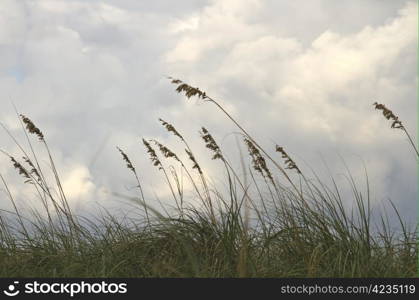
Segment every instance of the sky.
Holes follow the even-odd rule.
[[[149,192],[164,198],[165,189],[158,171],[153,169],[141,142],[141,138],[155,138],[177,149],[179,142],[158,123],[159,117],[173,124],[187,139],[199,158],[208,158],[208,174],[216,181],[218,169],[209,159],[210,155],[199,138],[198,130],[204,125],[214,135],[233,161],[239,154],[235,139],[237,129],[211,104],[178,95],[165,76],[173,76],[200,88],[217,100],[267,149],[274,149],[275,143],[282,146],[308,175],[313,168],[326,182],[331,174],[340,183],[345,184],[345,162],[362,189],[365,185],[364,166],[367,170],[373,204],[378,206],[392,199],[405,221],[415,221],[417,214],[417,183],[416,158],[403,131],[390,129],[390,124],[371,104],[376,101],[383,103],[397,114],[416,141],[417,134],[417,2],[401,0],[340,1],[328,0],[214,0],[144,1],[130,0],[86,1],[64,0],[0,0],[0,122],[24,145],[25,139],[14,109],[30,117],[43,132],[52,153],[70,203],[77,211],[92,210],[94,203],[117,209],[123,206],[110,192],[131,194],[135,181],[119,155],[116,146],[122,148],[134,162],[144,185]],[[0,156],[0,172],[22,207],[34,192],[16,173],[6,156]],[[21,156],[17,147],[3,130],[0,134],[0,148],[17,157]],[[2,186],[0,197],[0,208],[10,208],[10,203]]]

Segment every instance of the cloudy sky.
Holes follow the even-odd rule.
[[[373,204],[393,200],[406,220],[415,220],[417,213],[417,186],[416,159],[407,139],[400,130],[389,129],[390,124],[371,104],[376,101],[386,104],[397,114],[416,140],[417,132],[417,2],[402,0],[337,1],[333,0],[212,0],[146,1],[130,0],[86,1],[64,0],[0,0],[0,121],[24,144],[23,134],[13,107],[33,120],[43,131],[53,154],[71,204],[78,209],[88,207],[87,203],[113,201],[106,191],[129,193],[135,182],[121,160],[115,147],[119,146],[129,154],[135,164],[147,189],[158,194],[160,182],[157,172],[153,172],[140,141],[141,137],[156,138],[172,146],[178,142],[157,123],[160,117],[174,124],[187,138],[199,157],[209,156],[198,136],[199,127],[205,125],[226,149],[231,158],[237,156],[234,133],[237,129],[211,105],[177,95],[165,76],[170,75],[199,87],[215,98],[268,149],[274,149],[275,143],[283,146],[303,170],[315,169],[323,179],[328,177],[326,162],[331,174],[339,181],[344,182],[344,160],[362,188],[365,182],[363,163],[368,171]],[[0,156],[0,172],[19,201],[26,201],[32,193],[16,175],[7,157]],[[0,148],[18,157],[22,154],[3,130],[0,134]],[[10,205],[2,190],[0,208]],[[218,169],[209,165],[208,174],[215,177]]]

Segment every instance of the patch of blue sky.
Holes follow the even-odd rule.
[[[6,72],[8,76],[11,76],[15,78],[18,83],[22,83],[23,82],[25,78],[25,74],[24,69],[20,66],[14,66],[14,67],[10,69]]]

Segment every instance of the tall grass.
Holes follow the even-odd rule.
[[[208,129],[202,126],[199,134],[212,159],[221,169],[217,176],[223,185],[213,183],[189,143],[174,125],[160,119],[161,126],[178,139],[178,144],[183,146],[185,153],[178,153],[156,139],[141,139],[150,161],[161,173],[163,182],[169,192],[173,206],[157,209],[152,198],[144,191],[136,168],[126,152],[118,148],[128,170],[133,173],[138,185],[138,196],[115,194],[116,199],[127,199],[136,203],[136,208],[145,216],[141,219],[117,218],[113,212],[105,210],[95,219],[87,219],[74,214],[68,202],[44,134],[28,117],[20,115],[30,150],[25,150],[4,127],[21,151],[22,161],[7,152],[1,151],[10,158],[11,164],[28,184],[32,186],[42,204],[43,211],[21,211],[4,177],[0,174],[6,197],[10,200],[14,211],[0,211],[0,276],[85,277],[412,277],[416,276],[417,250],[417,228],[406,227],[394,204],[392,213],[399,217],[399,231],[393,230],[386,213],[373,212],[367,175],[365,191],[359,190],[357,180],[347,173],[351,195],[344,193],[333,178],[331,186],[323,183],[315,173],[305,174],[282,146],[277,145],[272,153],[260,145],[223,107],[220,103],[203,92],[177,79],[170,78],[178,92],[190,97],[197,96],[215,106],[241,130],[243,145],[247,148],[250,164],[241,170],[231,162]],[[34,135],[43,146],[49,163],[47,168],[41,166],[30,135]],[[377,104],[376,109],[388,109]]]

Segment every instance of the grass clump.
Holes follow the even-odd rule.
[[[0,175],[7,197],[12,202],[14,211],[0,211],[0,277],[415,277],[417,268],[417,228],[406,227],[395,206],[391,203],[400,222],[400,231],[393,231],[385,214],[373,216],[369,186],[365,192],[358,190],[355,179],[348,172],[348,181],[353,194],[343,194],[334,179],[331,186],[325,184],[314,173],[309,177],[288,154],[283,147],[276,145],[275,151],[280,153],[283,163],[279,162],[250,135],[219,103],[204,92],[177,79],[170,78],[179,93],[184,93],[188,98],[196,96],[218,107],[225,116],[238,126],[251,163],[245,170],[245,177],[228,159],[214,137],[206,128],[202,127],[199,133],[214,162],[221,164],[224,187],[212,184],[204,168],[181,133],[172,124],[160,119],[162,126],[178,138],[185,151],[182,155],[173,151],[155,139],[141,140],[152,164],[161,172],[174,204],[163,212],[155,208],[142,187],[140,177],[131,159],[121,148],[117,148],[129,171],[133,173],[138,184],[138,196],[117,195],[137,203],[136,209],[145,216],[140,219],[118,218],[106,210],[98,218],[84,218],[74,214],[67,200],[44,135],[29,118],[21,115],[22,125],[28,133],[36,135],[46,150],[49,160],[49,170],[42,169],[28,136],[30,151],[25,151],[11,135],[23,154],[23,162],[3,150],[26,184],[32,185],[43,205],[43,212],[32,211],[29,215],[19,209],[4,177]],[[382,105],[376,104],[376,109],[382,109],[387,119],[392,119],[394,127],[405,129],[401,122]],[[192,164],[189,168],[184,161],[183,156]],[[292,180],[291,176],[297,176],[298,181]],[[47,171],[52,172],[52,177],[47,176]]]

